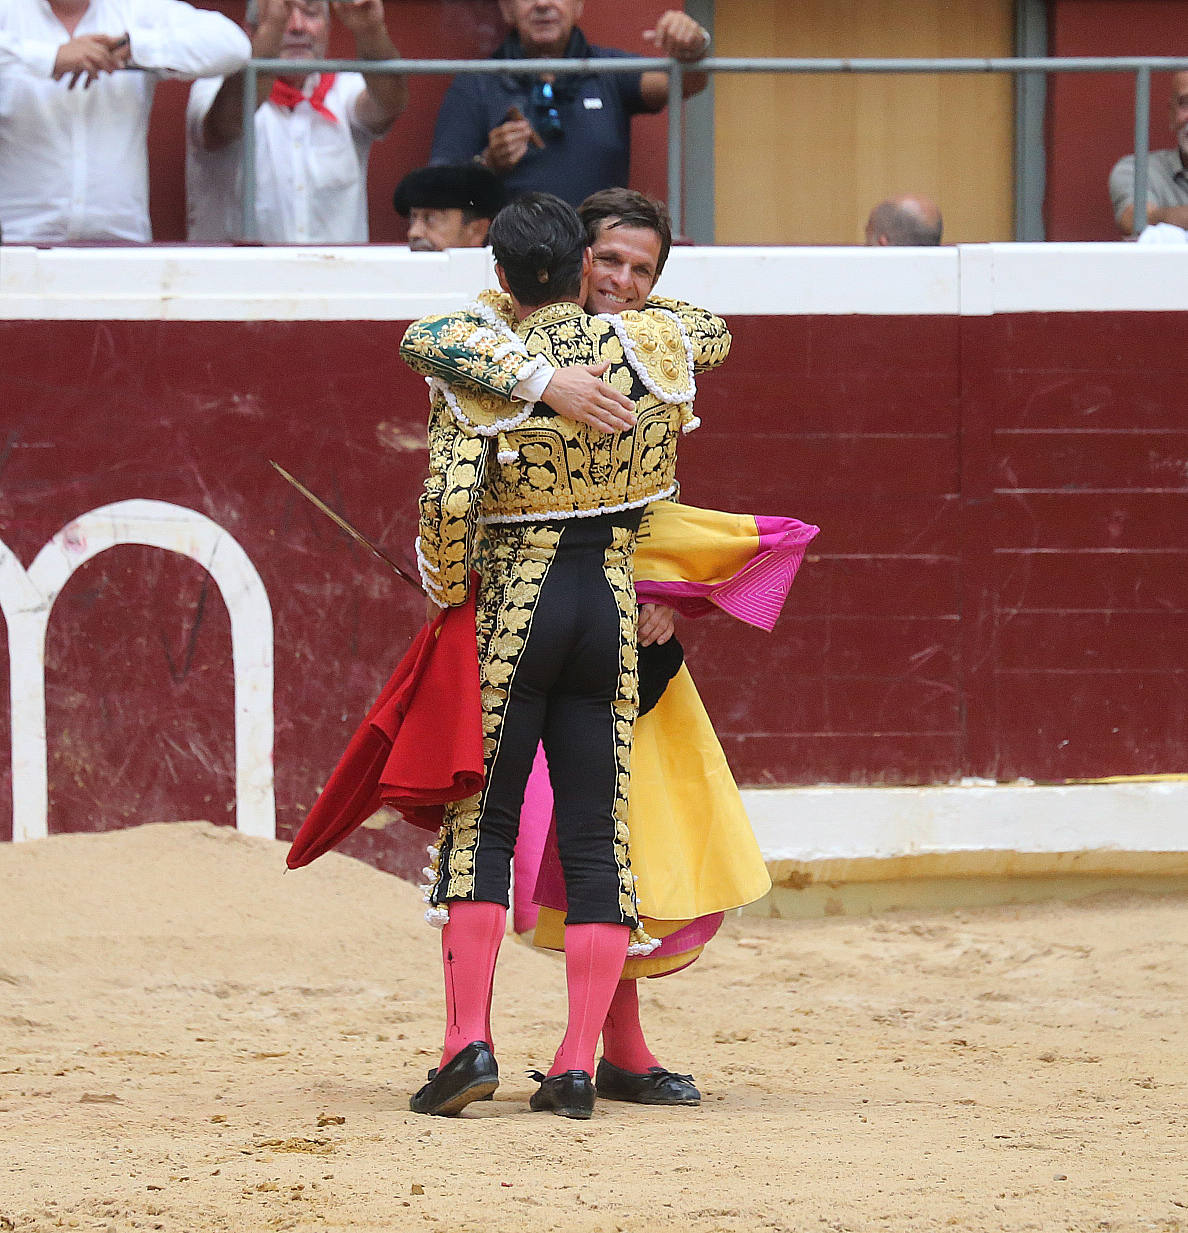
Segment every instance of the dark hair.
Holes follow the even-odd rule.
[[[624,188],[610,188],[595,193],[586,198],[577,209],[585,227],[589,246],[596,243],[604,227],[628,226],[651,230],[659,236],[661,243],[656,272],[657,279],[665,266],[672,242],[671,219],[664,203],[637,191]]]
[[[407,218],[413,208],[460,209],[464,223],[478,218],[492,219],[505,202],[504,186],[496,175],[480,164],[469,164],[429,166],[409,172],[396,187],[393,198],[393,205],[396,212]]]
[[[580,294],[586,237],[581,221],[572,206],[551,194],[534,192],[525,194],[503,208],[494,219],[488,237],[496,262],[501,266],[513,295],[518,302],[532,307]]]

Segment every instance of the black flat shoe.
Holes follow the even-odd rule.
[[[493,1091],[486,1094],[477,1098],[477,1099],[483,1101],[493,1101],[494,1097]],[[427,1079],[432,1080],[438,1075],[438,1068],[433,1068],[427,1072]]]
[[[547,1077],[535,1071],[530,1072],[531,1077],[539,1082],[540,1086],[530,1099],[530,1108],[534,1111],[549,1111],[564,1117],[586,1120],[591,1118],[595,1101],[594,1085],[590,1075],[582,1070],[570,1070],[555,1076]]]
[[[498,1067],[490,1045],[484,1041],[476,1041],[468,1045],[443,1067],[429,1072],[428,1081],[408,1102],[412,1112],[447,1116],[456,1114],[469,1103],[490,1096],[499,1085]]]
[[[604,1059],[599,1061],[596,1073],[596,1089],[598,1096],[613,1100],[624,1101],[649,1105],[696,1106],[700,1104],[701,1094],[694,1084],[691,1075],[681,1075],[659,1067],[653,1067],[643,1074],[626,1071],[615,1066]]]

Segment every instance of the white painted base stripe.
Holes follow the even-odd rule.
[[[911,787],[907,788],[818,787],[742,790],[743,799],[765,859],[803,862],[1002,850],[1039,853],[1091,851],[1188,852],[1188,781],[1057,786],[1012,785]]]

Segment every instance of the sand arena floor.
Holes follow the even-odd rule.
[[[736,917],[691,971],[644,987],[646,1023],[665,1062],[695,1073],[706,1098],[701,1109],[655,1110],[603,1101],[587,1124],[529,1112],[527,1068],[547,1063],[564,1021],[562,964],[509,939],[500,958],[496,1041],[505,1082],[494,1099],[453,1120],[413,1116],[406,1099],[435,1060],[441,1017],[436,933],[422,924],[416,889],[338,855],[282,877],[284,847],[197,822],[0,846],[0,1230],[349,1231],[636,1231],[1188,1230],[1188,1062],[1188,900],[1111,897],[1080,904],[790,923]]]

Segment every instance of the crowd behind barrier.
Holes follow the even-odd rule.
[[[1135,237],[1152,221],[1184,225],[1188,213],[1188,59],[1173,57],[1051,57],[960,59],[709,58],[709,34],[678,10],[667,10],[648,35],[667,56],[640,57],[589,44],[576,25],[530,39],[527,24],[515,26],[490,60],[402,59],[387,32],[382,0],[333,7],[356,40],[357,59],[325,58],[330,12],[314,0],[264,0],[250,22],[251,43],[227,16],[178,4],[162,19],[157,0],[92,0],[80,7],[89,25],[55,48],[63,30],[39,8],[0,0],[0,72],[8,80],[6,112],[0,119],[0,219],[8,242],[145,242],[149,239],[145,140],[155,81],[168,77],[195,79],[187,125],[190,238],[199,241],[366,242],[365,179],[369,144],[387,135],[405,103],[408,77],[453,76],[438,118],[431,161],[457,163],[473,156],[499,174],[512,195],[521,188],[544,188],[575,199],[625,178],[631,115],[667,109],[667,201],[678,231],[682,230],[685,151],[681,101],[716,73],[838,74],[1127,73],[1135,77],[1134,151],[1115,166],[1109,186],[1118,226]],[[1151,151],[1151,74],[1174,71],[1172,118],[1178,148]],[[108,10],[132,31],[131,39],[99,34]],[[102,104],[69,113],[76,95],[105,89]],[[577,100],[568,82],[598,82],[603,93]],[[594,150],[612,110],[615,130]],[[597,121],[589,133],[573,124],[582,114]],[[43,89],[50,77],[70,80],[55,91]],[[338,126],[310,124],[317,112]],[[275,104],[261,129],[262,103]],[[593,168],[590,184],[573,178]],[[555,141],[570,123],[570,142]],[[591,158],[573,158],[589,146]]]
[[[959,59],[706,58],[697,62],[697,71],[712,75],[718,73],[870,74],[1077,73],[1104,72],[1134,73],[1135,79],[1133,205],[1129,234],[1137,236],[1146,228],[1148,219],[1151,101],[1151,77],[1154,72],[1174,72],[1179,77],[1188,71],[1188,57],[1071,57]],[[684,66],[680,61],[649,58],[575,61],[547,60],[523,61],[524,67],[539,73],[574,74],[592,70],[608,73],[669,71],[667,202],[678,232],[683,224],[684,143],[681,107],[673,105],[682,98]],[[507,72],[503,65],[486,61],[411,60],[369,65],[371,72],[401,72],[410,76],[462,74],[489,75]],[[309,61],[305,67],[322,71],[335,71],[359,67],[357,62],[341,60]],[[283,69],[282,61],[248,62],[245,89],[255,73]],[[244,236],[253,236],[249,202],[245,199]],[[245,124],[245,161],[250,138]]]

